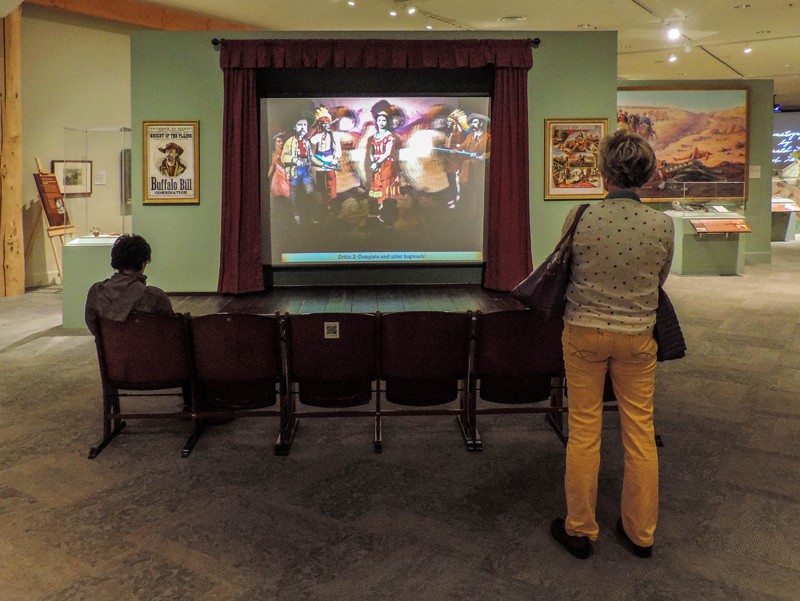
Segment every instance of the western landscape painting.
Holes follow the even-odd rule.
[[[621,88],[618,92],[617,128],[628,128],[642,135],[654,149],[659,165],[654,177],[638,191],[644,201],[689,201],[695,203],[714,201],[744,201],[746,195],[748,143],[748,98],[746,89],[645,89]]]

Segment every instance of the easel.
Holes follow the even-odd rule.
[[[34,175],[40,199],[40,209],[36,217],[32,234],[25,251],[25,259],[27,260],[35,233],[38,229],[43,213],[47,222],[47,232],[56,263],[59,278],[63,281],[61,255],[56,247],[55,238],[59,238],[63,249],[66,235],[72,235],[76,227],[70,223],[61,187],[55,174],[44,171],[39,159],[36,158],[37,171]]]

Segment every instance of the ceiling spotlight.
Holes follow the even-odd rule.
[[[752,48],[748,47],[743,50],[743,53],[748,54],[752,52]]]
[[[591,24],[585,23],[583,24],[579,24],[577,27],[580,29],[589,29],[593,26]]]
[[[355,4],[355,0],[348,0],[347,4],[352,7],[354,7],[356,3]]]
[[[735,9],[746,9],[751,7],[751,4],[746,3],[742,3],[734,6]]]
[[[393,10],[388,14],[393,17],[397,16],[397,11]]]
[[[411,15],[415,14],[417,10],[415,7],[411,6],[412,7],[408,7],[407,11],[409,15]]]
[[[668,61],[671,63],[677,61],[677,57],[674,55],[670,55]]]
[[[430,24],[427,24],[426,27],[427,30],[432,30],[433,28],[434,27]]]
[[[667,33],[667,37],[671,40],[676,40],[680,38],[681,37],[681,33],[679,29],[674,27],[669,29]]]

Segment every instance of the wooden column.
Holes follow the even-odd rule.
[[[0,45],[0,296],[10,296],[23,294],[25,290],[24,244],[22,222],[22,158],[21,135],[22,126],[20,93],[21,81],[21,10],[18,6],[2,20],[2,39]]]

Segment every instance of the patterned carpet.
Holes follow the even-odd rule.
[[[369,419],[303,420],[290,456],[274,456],[275,421],[271,419],[243,419],[209,428],[189,459],[181,459],[180,450],[191,429],[190,422],[134,422],[93,462],[85,456],[100,435],[100,382],[92,338],[61,329],[59,289],[41,289],[0,303],[0,601],[148,600],[378,600],[615,600],[796,600],[800,573],[800,360],[800,242],[774,244],[772,265],[750,265],[740,277],[671,277],[667,285],[690,344],[687,359],[658,366],[656,426],[666,445],[661,450],[661,512],[653,560],[635,558],[614,534],[621,484],[622,454],[616,413],[606,414],[598,509],[601,533],[591,560],[576,561],[549,537],[550,519],[564,514],[563,478],[564,448],[540,416],[482,416],[480,426],[485,449],[480,453],[466,453],[453,417],[384,418],[382,455],[371,452],[372,423]]]

